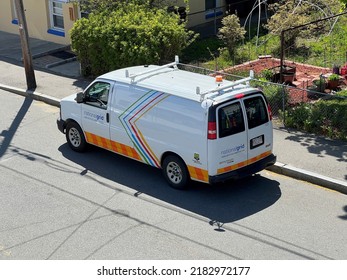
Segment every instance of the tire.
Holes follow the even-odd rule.
[[[82,152],[86,150],[87,144],[82,130],[78,124],[74,122],[69,122],[66,127],[66,139],[71,149],[77,152]]]
[[[189,179],[189,174],[186,166],[183,160],[177,156],[173,155],[168,155],[163,161],[162,168],[163,174],[170,186],[176,189],[185,189],[190,178]]]

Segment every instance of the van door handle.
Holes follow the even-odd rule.
[[[108,124],[109,122],[109,113],[106,113],[106,120]]]

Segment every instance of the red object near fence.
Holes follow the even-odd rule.
[[[340,70],[341,74],[340,72],[341,76],[346,76],[347,74],[347,65],[343,67],[341,67],[341,72]]]

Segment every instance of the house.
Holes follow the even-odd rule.
[[[221,18],[228,13],[236,13],[240,16],[247,16],[252,9],[254,5],[258,3],[258,1],[252,0],[189,0],[189,13],[187,14],[188,22],[188,27],[193,27],[199,25],[208,23]],[[173,4],[179,7],[184,6],[184,0],[175,0]]]
[[[69,31],[77,19],[81,18],[81,11],[75,1],[69,0],[26,0],[23,1],[28,28],[29,33],[29,37],[66,45],[70,44],[70,38]],[[188,19],[188,27],[191,27],[208,23],[222,17],[228,11],[234,13],[235,11],[240,15],[248,14],[256,1],[252,0],[190,0],[188,13],[186,12],[184,0],[172,0],[173,10],[180,12],[182,18]],[[18,21],[15,6],[15,0],[0,0],[0,31],[18,34]],[[179,7],[178,10],[173,7]]]
[[[70,0],[27,0],[23,1],[28,28],[30,37],[65,45],[70,44],[70,40],[69,31],[72,27],[74,23],[79,17],[79,10],[77,5],[72,3]],[[11,33],[18,34],[18,19],[15,7],[15,0],[0,0],[0,30]]]

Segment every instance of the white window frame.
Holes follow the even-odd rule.
[[[221,0],[214,0],[214,8],[210,9],[207,9],[205,5],[205,18],[213,18],[220,17],[219,13],[223,13],[223,9],[221,5]],[[205,0],[205,4],[206,6],[206,2]]]
[[[49,1],[49,12],[51,28],[52,29],[60,31],[64,31],[65,26],[64,24],[63,7],[63,3],[62,1],[50,0]],[[57,26],[55,26],[54,21],[54,16],[58,16],[62,18],[63,22],[63,27]],[[54,3],[58,4],[58,3],[62,5],[61,9],[56,7],[56,9],[61,10],[61,13],[58,13],[57,10],[54,9]]]

